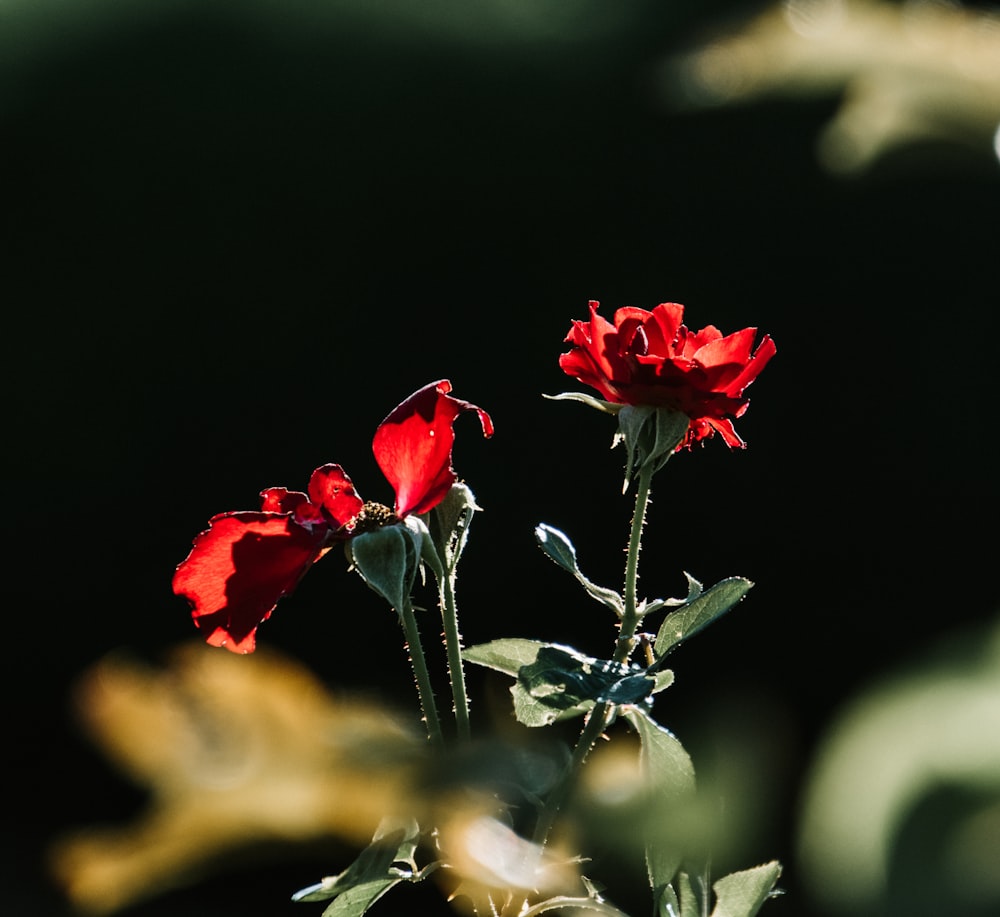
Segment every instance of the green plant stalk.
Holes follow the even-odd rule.
[[[625,663],[631,653],[640,618],[637,599],[638,565],[641,537],[649,500],[653,470],[644,468],[640,472],[633,517],[628,546],[623,599],[624,609],[614,657],[615,661]],[[572,753],[571,760],[562,778],[549,795],[539,816],[533,839],[535,843],[544,846],[560,810],[570,793],[583,763],[610,722],[614,709],[610,703],[599,703],[589,716]]]
[[[638,563],[641,544],[641,537],[649,501],[653,471],[651,466],[644,466],[640,471],[627,555],[623,600],[624,608],[614,658],[616,662],[625,663],[632,652],[636,631],[640,622],[637,597]]]
[[[455,597],[455,576],[453,571],[445,571],[438,577],[442,615],[449,672],[457,731],[460,739],[468,740],[471,736],[469,704],[466,689],[461,641]]]
[[[439,717],[416,619],[411,602],[408,598],[399,612],[400,620],[403,628],[409,651],[409,655],[414,674],[421,706],[429,737],[432,743],[440,747],[444,741]]]

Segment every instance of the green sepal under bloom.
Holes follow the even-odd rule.
[[[660,407],[624,405],[617,413],[619,426],[613,445],[624,443],[627,453],[623,492],[627,490],[629,479],[643,471],[654,473],[662,468],[685,439],[691,420],[683,413],[667,408]]]
[[[584,393],[574,392],[567,392],[554,395],[543,395],[543,397],[549,400],[565,400],[578,401],[604,413],[613,414],[617,414],[626,405],[605,401]]]
[[[569,392],[556,395],[544,395],[548,400],[568,400],[580,402],[603,413],[618,416],[619,428],[613,439],[612,447],[624,442],[627,451],[626,474],[623,492],[627,489],[629,480],[647,467],[654,473],[663,467],[687,436],[691,421],[688,415],[670,408],[612,403],[580,392]]]
[[[472,517],[480,509],[470,488],[463,483],[459,482],[452,485],[447,495],[427,516],[430,539],[445,567],[450,572],[454,572],[465,546]]]
[[[397,611],[401,611],[409,602],[409,598],[424,551],[424,541],[427,536],[426,526],[415,517],[409,517],[403,522],[385,526],[356,536],[347,543],[348,558],[370,588],[380,595]]]

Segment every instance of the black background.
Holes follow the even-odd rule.
[[[556,366],[568,326],[596,298],[608,317],[617,306],[685,302],[689,326],[758,327],[774,336],[779,352],[750,391],[753,406],[737,426],[749,449],[730,453],[719,440],[677,458],[657,480],[643,555],[649,591],[682,595],[685,569],[706,583],[738,573],[758,584],[740,609],[677,655],[677,684],[662,718],[698,753],[710,754],[712,715],[763,711],[770,771],[758,777],[771,805],[749,856],[784,860],[786,896],[773,913],[808,914],[808,897],[796,878],[792,840],[797,794],[813,745],[842,701],[897,660],[995,612],[996,444],[997,237],[1000,172],[990,153],[924,147],[893,154],[855,180],[828,176],[814,159],[814,139],[839,102],[828,96],[699,113],[671,111],[656,90],[656,64],[716,16],[691,4],[624,3],[614,14],[587,4],[549,29],[430,6],[418,18],[386,4],[378,16],[302,4],[288,7],[150,4],[146,12],[34,23],[9,41],[2,98],[3,272],[10,472],[5,660],[8,778],[4,913],[60,914],[63,905],[41,870],[40,850],[66,826],[129,818],[140,802],[75,731],[67,706],[68,684],[109,649],[124,646],[150,658],[193,635],[185,603],[170,593],[170,573],[213,512],[252,508],[262,486],[303,487],[316,464],[340,461],[366,498],[391,500],[369,450],[378,421],[410,391],[439,377],[492,413],[498,433],[489,443],[463,418],[454,460],[487,511],[477,519],[460,586],[466,642],[516,635],[561,640],[602,656],[611,642],[607,620],[533,546],[532,527],[543,520],[569,532],[592,579],[618,583],[631,506],[620,494],[621,454],[609,451],[611,421],[580,406],[542,400],[540,395],[578,388]],[[391,695],[411,690],[395,623],[338,560],[319,565],[259,633],[261,640],[297,656],[328,679]],[[305,913],[286,894],[338,865],[307,862],[229,876],[133,909],[127,916]]]

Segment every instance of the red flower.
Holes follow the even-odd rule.
[[[173,578],[173,591],[190,599],[195,626],[207,633],[207,642],[242,654],[254,651],[256,627],[269,617],[279,599],[291,593],[312,564],[336,544],[344,542],[360,532],[396,522],[409,515],[427,513],[445,497],[457,477],[451,466],[455,418],[464,411],[476,410],[485,436],[491,436],[494,430],[489,415],[475,405],[450,397],[451,383],[445,379],[422,388],[393,410],[378,427],[372,444],[376,460],[395,492],[394,511],[377,503],[364,503],[340,465],[326,464],[312,472],[307,494],[274,487],[261,492],[261,511],[226,512],[212,517],[208,529],[196,537],[189,555],[177,568]]]
[[[729,447],[744,447],[730,420],[743,415],[749,403],[743,394],[777,350],[770,336],[765,336],[751,355],[757,328],[747,328],[724,337],[718,329],[710,325],[693,334],[682,322],[684,307],[676,303],[662,303],[650,311],[632,307],[617,309],[613,325],[597,314],[598,302],[590,301],[590,321],[574,321],[565,341],[573,345],[571,350],[560,357],[559,364],[566,373],[597,389],[608,402],[669,408],[687,414],[691,423],[681,447],[720,434]]]

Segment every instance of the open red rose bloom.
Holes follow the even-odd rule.
[[[367,526],[395,523],[409,515],[426,513],[438,505],[458,478],[451,466],[455,418],[464,411],[476,411],[485,437],[493,434],[491,417],[480,408],[450,396],[451,383],[443,379],[420,389],[393,410],[378,427],[372,444],[376,461],[396,494],[393,512],[376,504],[365,504],[356,492],[350,478],[339,465],[326,464],[312,472],[307,494],[274,487],[261,492],[261,510],[219,513],[209,521],[209,528],[195,538],[191,551],[173,575],[173,591],[190,599],[194,623],[207,634],[207,642],[241,654],[254,651],[257,626],[269,617],[279,599],[291,593],[312,564],[336,544],[345,542]]]
[[[742,395],[777,350],[770,336],[765,336],[751,354],[757,328],[747,328],[726,336],[710,324],[695,334],[682,324],[684,305],[664,302],[650,311],[632,307],[617,309],[612,324],[597,314],[599,302],[590,301],[590,321],[574,321],[565,341],[574,346],[559,358],[563,371],[598,390],[606,401],[619,404],[672,408],[691,418],[687,434],[679,449],[719,433],[729,446],[742,448],[745,444],[737,434],[730,418],[738,418],[746,411],[749,401]]]

